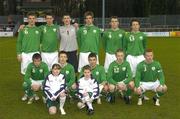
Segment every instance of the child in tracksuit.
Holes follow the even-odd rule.
[[[83,72],[84,76],[83,74],[82,78],[79,79],[77,83],[78,83],[78,93],[79,97],[82,102],[82,104],[83,104],[86,105],[88,110],[87,110],[88,112],[87,113],[88,115],[92,115],[94,112],[94,108],[93,110],[92,104],[93,100],[98,98],[99,96],[99,86],[96,80],[92,77],[91,72],[91,67],[88,65],[87,65],[83,67]],[[81,106],[84,107],[83,105]]]
[[[44,91],[47,96],[47,106],[49,109],[49,114],[56,114],[57,110],[57,107],[59,103],[59,108],[61,112],[62,115],[64,115],[67,113],[64,110],[64,104],[66,99],[65,88],[66,87],[65,82],[66,82],[65,79],[64,75],[60,73],[60,70],[61,68],[59,64],[55,64],[52,66],[52,70],[50,74],[46,77],[44,85]]]

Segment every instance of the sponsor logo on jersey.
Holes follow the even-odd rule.
[[[95,33],[98,31],[94,30],[92,31]]]

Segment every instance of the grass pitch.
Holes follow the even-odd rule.
[[[95,112],[94,116],[87,116],[85,110],[77,110],[76,103],[72,104],[67,101],[65,104],[65,108],[67,115],[62,117],[59,112],[55,116],[50,116],[46,107],[41,100],[33,103],[34,104],[28,105],[20,100],[23,94],[22,87],[22,78],[20,74],[20,65],[16,59],[16,38],[0,38],[0,119],[60,119],[58,118],[67,119],[127,119],[180,119],[180,113],[179,115],[180,105],[180,92],[179,94],[180,86],[180,72],[179,74],[180,68],[180,38],[168,38],[163,37],[159,38],[148,38],[148,48],[154,49],[155,59],[161,62],[165,75],[166,83],[168,87],[168,91],[160,100],[161,106],[159,107],[154,106],[152,100],[144,102],[142,106],[137,106],[137,96],[133,95],[132,101],[132,105],[126,105],[123,100],[118,97],[116,99],[116,104],[110,104],[103,100],[103,104],[101,105],[94,104]],[[104,60],[104,52],[100,53],[100,59],[101,65]],[[154,94],[148,91],[147,95],[151,98]]]

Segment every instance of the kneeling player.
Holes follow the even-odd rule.
[[[156,106],[160,106],[159,100],[160,96],[162,96],[167,90],[167,86],[166,88],[164,76],[160,63],[158,61],[154,61],[153,58],[153,51],[150,49],[149,49],[145,51],[145,60],[138,64],[136,73],[135,84],[135,91],[139,96],[138,103],[136,104],[141,105],[144,98],[144,94],[147,90],[151,90],[155,92],[156,93],[154,97],[153,98],[154,103]]]
[[[46,64],[40,60],[42,60],[42,59],[40,54],[36,53],[35,53],[32,58],[33,62],[29,64],[25,73],[23,86],[25,93],[25,94],[22,98],[23,101],[27,100],[29,97],[28,103],[26,104],[31,104],[35,98],[35,100],[39,100],[39,97],[33,92],[40,90],[42,86],[42,83],[47,75],[48,75],[49,72],[47,64]]]
[[[93,100],[98,98],[99,96],[99,88],[98,84],[96,80],[92,78],[91,73],[91,67],[88,65],[87,65],[83,67],[83,75],[84,73],[83,77],[78,80],[78,94],[80,99],[84,105],[82,105],[82,108],[86,105],[88,109],[87,112],[88,110],[87,114],[89,115],[92,115],[94,112],[94,108],[93,110],[92,104]]]
[[[109,83],[110,99],[109,101],[111,102],[115,102],[115,96],[114,92],[117,90],[121,92],[122,92],[122,94],[127,105],[128,104],[130,103],[130,97],[131,91],[134,87],[134,82],[132,80],[132,74],[130,66],[128,62],[126,61],[124,61],[124,56],[125,56],[123,51],[120,49],[119,48],[116,52],[116,60],[110,64],[110,66],[108,70],[108,72],[107,79]]]
[[[59,101],[60,106],[59,104],[59,108],[60,110],[62,115],[64,115],[67,113],[64,110],[64,104],[66,99],[65,88],[65,76],[59,72],[61,68],[59,64],[55,64],[52,66],[52,70],[51,74],[48,75],[45,80],[44,87],[44,91],[48,98],[46,104],[47,102],[47,106],[49,109],[49,114],[51,115],[56,114],[57,110],[57,107]]]

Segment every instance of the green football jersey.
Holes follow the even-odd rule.
[[[53,52],[58,51],[58,32],[57,34],[58,30],[58,26],[53,24],[50,26],[46,24],[47,25],[43,25],[39,27],[41,31],[41,51],[44,52]]]
[[[103,38],[102,36],[103,42],[103,43],[105,51],[106,52],[110,54],[115,54],[116,50],[119,49],[123,49],[123,40],[125,32],[125,31],[120,29],[112,30],[114,29],[110,29],[108,30],[103,33]]]
[[[38,52],[40,48],[40,32],[39,28],[35,26],[31,27],[30,28],[27,24],[23,29],[19,31],[17,42],[16,48],[17,54],[21,54],[23,52],[27,53],[34,52]]]
[[[40,66],[36,67],[33,62],[31,63],[27,66],[27,68],[24,78],[25,82],[29,83],[30,84],[31,83],[31,79],[36,80],[44,80],[45,78],[49,73],[48,67],[46,63],[42,62],[41,62]]]
[[[125,51],[127,55],[132,55],[134,56],[143,55],[145,50],[147,46],[147,39],[146,35],[142,32],[134,32],[136,33],[132,32],[126,32],[123,42],[123,46]]]
[[[144,61],[143,61],[137,65],[136,75],[135,80],[135,86],[137,87],[139,87],[140,83],[141,82],[156,82],[154,81],[159,80],[161,85],[164,85],[165,81],[164,76],[161,65],[160,64],[158,61],[153,61],[152,63],[148,64]]]
[[[77,32],[77,37],[78,45],[81,53],[82,52],[84,53],[89,52],[93,52],[97,54],[98,54],[99,50],[100,42],[100,38],[101,32],[99,28],[93,25],[89,26],[84,26],[80,28]]]
[[[75,73],[74,68],[71,64],[67,63],[63,68],[62,66],[61,73],[65,75],[66,82],[68,87],[72,86],[73,83],[75,83]]]
[[[128,84],[132,79],[132,73],[129,63],[126,61],[124,61],[120,64],[116,62],[118,61],[113,61],[110,65],[108,71],[107,78],[108,82],[115,85],[119,82],[122,81],[126,84]]]

